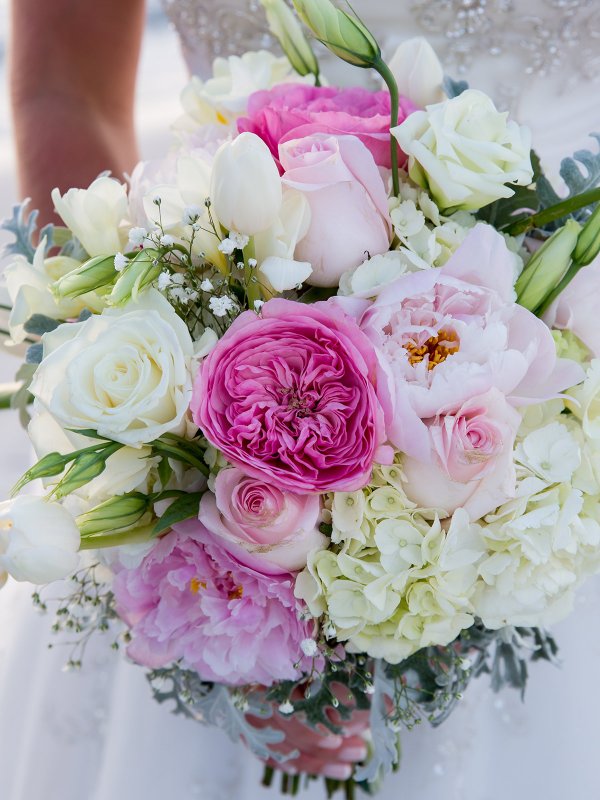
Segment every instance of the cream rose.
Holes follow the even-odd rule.
[[[531,135],[527,128],[507,119],[507,114],[498,112],[492,100],[485,93],[475,90],[467,90],[455,98],[429,106],[408,116],[406,120],[392,131],[404,152],[409,156],[409,174],[414,181],[429,192],[442,210],[476,210],[500,198],[512,197],[514,190],[505,184],[529,185],[533,177],[530,153]]]
[[[127,445],[139,447],[170,431],[178,429],[183,422],[191,395],[190,365],[193,354],[193,343],[186,327],[165,298],[158,291],[150,290],[124,309],[112,308],[81,323],[64,324],[43,337],[44,357],[31,386],[31,392],[64,428],[93,428],[101,435]]]

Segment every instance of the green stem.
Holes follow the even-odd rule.
[[[397,127],[399,116],[399,93],[397,84],[392,72],[384,61],[380,58],[374,65],[375,70],[380,74],[389,89],[391,101],[391,129]],[[393,188],[394,196],[397,197],[400,191],[398,158],[398,145],[394,136],[390,134],[391,144],[391,160]]]
[[[262,785],[267,788],[271,786],[274,776],[274,768],[268,765],[265,765],[262,781]]]
[[[549,223],[563,218],[575,211],[597,202],[600,202],[600,187],[596,188],[560,202],[526,218],[515,222],[502,229],[504,233],[514,236],[524,233],[534,228],[541,228]]]
[[[152,525],[121,531],[107,533],[84,535],[81,536],[80,550],[91,550],[146,542],[151,539]]]
[[[345,786],[345,796],[346,800],[355,800],[355,787],[356,785],[354,779],[351,778],[346,781]]]
[[[15,386],[8,386],[0,386],[0,409],[4,410],[12,408],[11,402],[16,392]]]

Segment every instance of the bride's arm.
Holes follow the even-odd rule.
[[[12,0],[12,49],[10,83],[21,194],[32,198],[32,207],[40,208],[42,221],[51,220],[53,209],[49,194],[53,187],[87,186],[102,170],[110,170],[117,176],[132,168],[137,159],[133,112],[136,70],[144,22],[145,0],[102,0],[98,2],[82,2],[74,0]]]

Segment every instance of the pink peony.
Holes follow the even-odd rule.
[[[361,326],[379,350],[383,377],[379,384],[379,392],[386,379],[393,413],[387,418],[389,438],[398,449],[422,461],[431,461],[432,447],[427,421],[443,413],[456,413],[467,400],[496,388],[516,407],[545,400],[578,383],[584,377],[581,368],[570,360],[556,358],[554,341],[548,327],[531,313],[514,302],[513,279],[513,258],[500,234],[488,225],[478,224],[444,267],[405,275],[386,287],[361,319]]]
[[[374,460],[385,457],[378,449],[384,438],[383,414],[375,390],[376,358],[373,348],[354,320],[330,302],[308,305],[274,298],[263,306],[261,316],[249,311],[239,317],[204,361],[195,382],[191,408],[194,420],[212,444],[248,475],[269,481],[278,489],[304,493],[358,490],[368,482]]]
[[[581,269],[548,311],[545,320],[550,327],[569,330],[578,336],[596,358],[600,358],[600,325],[598,319],[598,298],[600,294],[600,257],[595,262]]]
[[[316,134],[282,144],[280,150],[284,184],[304,194],[312,211],[309,229],[297,245],[294,256],[296,260],[310,262],[313,270],[308,282],[320,286],[336,286],[343,273],[358,266],[370,255],[377,255],[388,251],[391,237],[391,225],[386,188],[379,170],[367,148],[354,136],[332,136],[324,134]]]
[[[447,413],[443,410],[432,420],[427,423],[431,444],[431,459],[423,462],[407,456],[403,461],[406,493],[410,499],[422,507],[444,509],[449,515],[462,506],[475,521],[515,496],[516,475],[513,459],[513,447],[521,416],[507,401],[499,389],[491,389],[485,394],[468,400],[456,411]]]
[[[332,87],[317,87],[300,84],[284,84],[267,91],[259,91],[249,97],[248,116],[238,120],[238,132],[250,131],[261,137],[269,147],[275,159],[279,160],[279,144],[319,133],[339,135],[348,134],[357,136],[370,151],[377,165],[390,168],[390,97],[387,91],[372,92],[362,88],[339,89]],[[400,98],[400,123],[417,108],[408,99]]]
[[[303,656],[301,643],[311,636],[312,623],[301,620],[302,607],[294,597],[292,575],[268,577],[240,564],[219,546],[198,521],[190,521],[174,526],[174,530],[160,540],[137,568],[123,570],[116,575],[114,586],[118,615],[130,626],[132,638],[127,654],[135,661],[150,668],[158,668],[182,659],[183,665],[198,672],[202,679],[236,685],[255,683],[269,685],[278,680],[297,679],[300,674],[298,665],[310,671],[312,660]]]
[[[247,476],[239,469],[234,467],[220,470],[215,481],[214,494],[207,492],[202,497],[199,518],[209,531],[219,538],[221,545],[234,555],[242,562],[262,573],[271,574],[301,570],[306,566],[308,553],[313,549],[325,548],[327,540],[318,530],[321,507],[319,495],[300,495],[282,491],[264,480]]]

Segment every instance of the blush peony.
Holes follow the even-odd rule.
[[[387,419],[389,438],[396,447],[408,455],[424,461],[432,459],[432,448],[427,422],[442,413],[456,413],[467,400],[497,388],[515,408],[550,398],[581,381],[583,371],[573,360],[557,359],[554,341],[548,327],[530,312],[515,303],[513,285],[513,258],[502,236],[488,225],[478,224],[444,267],[401,276],[384,290],[362,316],[360,325],[379,349],[383,375],[379,387],[387,380],[393,412]]]
[[[218,546],[198,520],[175,525],[173,531],[160,540],[137,568],[120,570],[115,579],[114,588],[119,616],[130,626],[132,638],[127,654],[136,662],[151,668],[158,668],[180,660],[185,667],[197,671],[202,679],[236,685],[255,683],[270,685],[275,681],[299,678],[301,668],[311,669],[312,661],[303,655],[302,642],[311,638],[312,624],[301,619],[302,606],[294,597],[292,575],[268,577],[243,566]]]
[[[276,488],[303,493],[320,493],[326,491],[353,491],[367,484],[374,461],[386,457],[380,447],[385,437],[382,411],[376,392],[376,356],[373,348],[354,320],[332,303],[303,304],[275,298],[263,306],[261,316],[249,311],[238,318],[203,363],[195,382],[191,407],[194,420],[212,444],[248,475],[270,481]]]
[[[297,84],[287,84],[274,87],[271,91],[259,91],[250,96],[248,106],[248,116],[238,120],[238,130],[242,132],[249,131],[261,137],[269,147],[275,159],[279,160],[279,147],[281,143],[319,133],[339,135],[348,134],[357,136],[370,151],[379,166],[390,167],[390,97],[388,91],[372,92],[362,88],[339,89],[334,87],[319,87]],[[400,122],[417,108],[405,98],[400,99]]]

